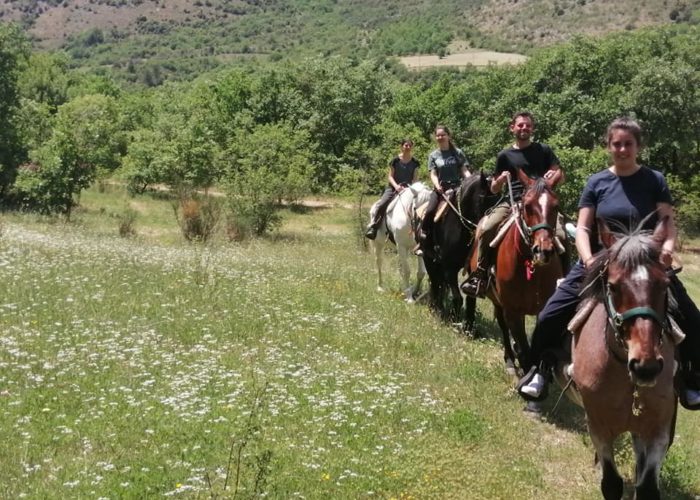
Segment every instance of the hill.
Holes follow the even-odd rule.
[[[436,2],[422,0],[398,1],[353,0],[340,2],[335,0],[160,0],[24,0],[4,3],[0,8],[0,18],[21,22],[34,39],[37,47],[48,49],[65,49],[72,56],[75,66],[111,68],[136,81],[145,69],[157,69],[157,75],[151,74],[150,83],[158,83],[167,75],[186,76],[221,64],[255,59],[272,60],[318,55],[343,54],[354,57],[432,54],[447,55],[451,41],[464,39],[469,47],[524,53],[533,48],[565,40],[576,34],[596,34],[678,22],[697,22],[700,18],[700,0],[657,0],[608,2],[601,0],[440,0]]]

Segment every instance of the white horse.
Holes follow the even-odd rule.
[[[386,241],[388,234],[392,234],[397,249],[402,290],[405,296],[405,300],[410,303],[414,302],[415,295],[419,292],[426,270],[422,257],[417,257],[417,264],[416,283],[414,287],[410,286],[410,268],[408,262],[409,257],[412,253],[415,243],[412,231],[412,221],[414,217],[416,207],[420,206],[428,200],[432,192],[423,182],[416,182],[403,191],[393,199],[387,209],[386,214],[378,230],[374,243],[378,281],[378,291],[384,291],[382,275],[382,260]],[[373,220],[377,204],[376,202],[370,209],[370,220]]]

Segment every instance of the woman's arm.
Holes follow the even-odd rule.
[[[390,186],[391,185],[397,192],[399,192],[404,188],[398,184],[395,180],[394,177],[395,173],[395,169],[392,164],[391,166],[390,164],[387,178]]]
[[[592,263],[593,257],[591,246],[590,236],[595,222],[595,211],[594,207],[584,207],[579,210],[575,240],[576,246],[579,256],[585,267],[587,267]]]
[[[675,247],[677,236],[677,229],[675,223],[675,218],[673,208],[669,203],[661,202],[656,204],[660,220],[665,217],[669,218],[667,238],[662,244],[661,257],[661,262],[665,265],[670,267],[672,263],[672,259]]]
[[[430,170],[430,178],[436,190],[440,192],[442,191],[438,175],[437,170],[435,167],[434,169]]]

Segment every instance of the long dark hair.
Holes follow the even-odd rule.
[[[457,149],[455,145],[452,140],[452,135],[451,131],[446,125],[438,124],[435,128],[434,133],[438,133],[436,132],[440,129],[442,129],[448,136],[449,149],[454,152]]]

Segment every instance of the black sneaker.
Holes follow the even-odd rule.
[[[371,240],[375,239],[377,235],[377,228],[374,226],[370,226],[365,233],[365,237]]]

